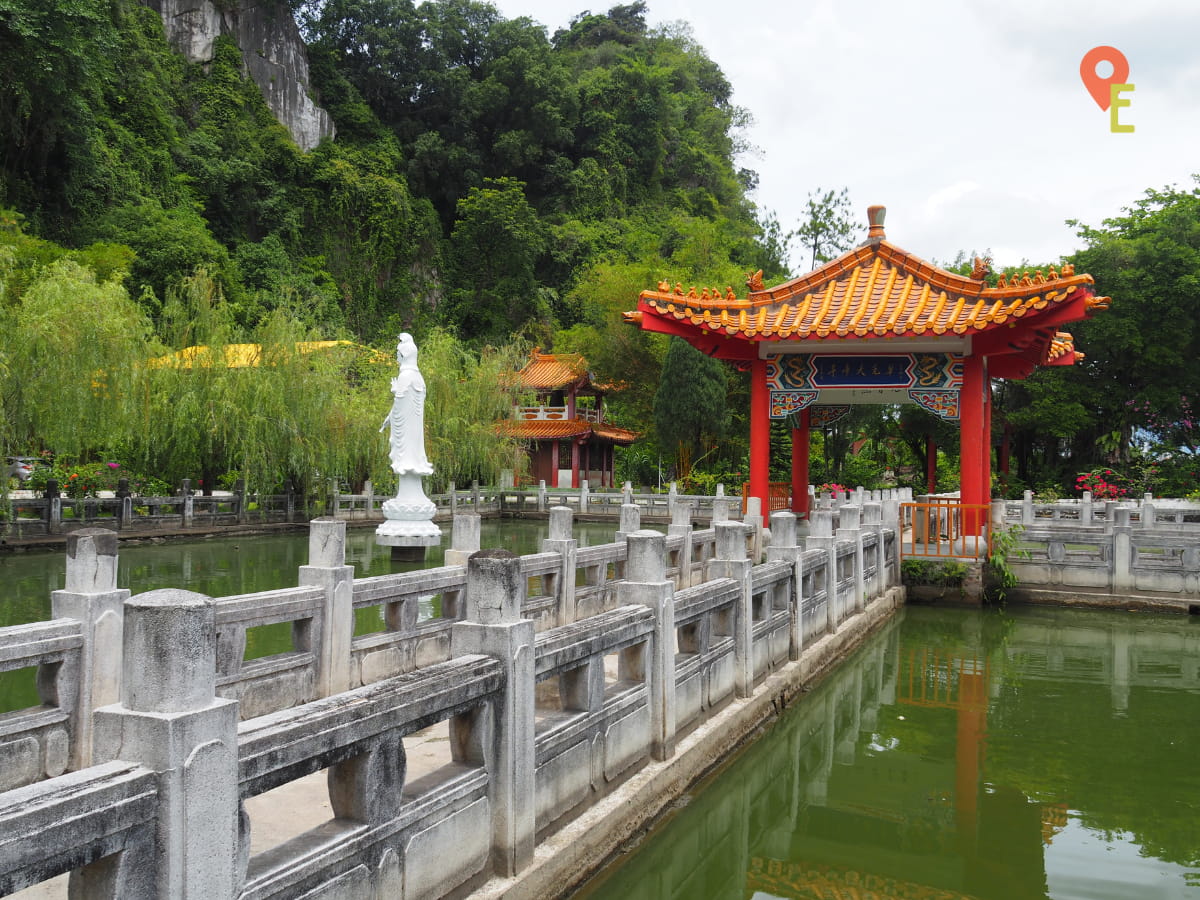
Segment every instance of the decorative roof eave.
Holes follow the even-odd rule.
[[[639,296],[637,311],[624,316],[644,329],[679,335],[696,344],[702,335],[722,335],[742,342],[826,340],[843,338],[973,336],[1017,325],[1039,329],[1080,319],[1108,306],[1109,298],[1095,296],[1093,277],[1066,265],[1058,270],[1003,274],[994,288],[986,283],[991,260],[978,259],[970,277],[951,273],[884,240],[882,206],[869,209],[871,224],[867,243],[803,276],[768,289],[763,284],[761,271],[748,276],[749,296],[740,300],[730,287],[684,290],[682,284],[671,285],[664,281]]]
[[[628,445],[636,441],[641,435],[637,432],[604,423],[592,425],[592,432],[596,437],[610,441],[615,444]]]
[[[543,420],[503,420],[495,425],[500,433],[522,440],[553,440],[576,439],[586,436],[597,438],[619,444],[631,444],[640,437],[639,433],[604,423],[592,423],[582,419],[577,419],[551,421]]]
[[[878,314],[867,321],[863,315],[837,322],[798,323],[794,310],[784,303],[773,309],[764,304],[754,308],[744,302],[739,308],[707,309],[689,304],[672,295],[644,292],[639,296],[638,311],[623,313],[625,321],[645,329],[687,337],[709,334],[745,341],[798,341],[846,338],[946,337],[979,335],[1024,323],[1037,327],[1076,321],[1108,306],[1109,297],[1097,297],[1082,283],[1067,290],[1057,289],[1042,293],[1014,297],[1007,303],[984,296],[967,309],[964,297],[951,298],[942,293],[929,311],[920,308],[907,314],[894,311],[889,321],[883,322]],[[930,306],[926,298],[920,305]]]
[[[534,348],[529,361],[515,376],[522,387],[536,391],[551,391],[575,388],[600,387],[592,384],[586,361],[580,354],[544,354],[539,352],[539,348]]]
[[[575,438],[592,433],[592,424],[581,419],[570,419],[553,421],[539,420],[528,421],[524,420],[501,420],[495,426],[500,433],[522,440],[558,440]]]

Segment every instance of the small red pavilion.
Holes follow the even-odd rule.
[[[539,405],[518,407],[514,411],[514,418],[500,424],[505,431],[528,443],[533,481],[544,480],[550,487],[566,487],[563,464],[570,461],[570,487],[579,488],[585,478],[590,486],[611,487],[614,483],[614,447],[631,445],[639,435],[635,433],[604,422],[603,398],[607,390],[593,381],[585,359],[577,354],[544,354],[535,349],[530,360],[516,375],[522,386],[538,395]]]
[[[731,288],[690,290],[664,282],[639,296],[637,311],[624,313],[626,320],[648,330],[679,336],[705,353],[751,372],[750,492],[768,509],[769,435],[771,418],[793,421],[793,510],[807,514],[809,430],[817,417],[833,416],[842,404],[913,402],[960,426],[962,503],[985,504],[991,495],[991,379],[1024,378],[1040,365],[1069,365],[1081,358],[1064,326],[1108,307],[1111,298],[1096,296],[1091,275],[1075,273],[1071,265],[1043,272],[1001,275],[995,287],[986,284],[987,265],[978,259],[971,278],[947,272],[885,240],[883,206],[868,209],[869,231],[866,243],[805,275],[768,289],[763,285],[760,271],[748,279],[749,296],[739,299]]]

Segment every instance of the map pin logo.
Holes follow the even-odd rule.
[[[1129,64],[1123,53],[1112,46],[1098,46],[1087,52],[1081,61],[1080,68],[1081,79],[1092,97],[1102,110],[1108,110],[1111,104],[1110,84],[1124,84],[1129,74]],[[1114,71],[1107,77],[1098,76],[1096,70],[1098,64],[1105,61],[1111,63]]]

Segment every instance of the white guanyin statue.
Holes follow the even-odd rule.
[[[409,333],[401,333],[397,346],[398,374],[391,380],[392,406],[380,429],[388,432],[391,467],[398,477],[397,496],[383,503],[385,521],[376,529],[377,543],[398,547],[422,547],[439,544],[442,532],[431,522],[437,507],[425,496],[421,483],[421,477],[434,472],[425,451],[424,414],[426,387],[417,363],[418,349]]]

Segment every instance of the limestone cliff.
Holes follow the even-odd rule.
[[[227,0],[218,4],[211,0],[141,0],[144,4],[159,11],[170,43],[191,62],[208,63],[213,57],[214,42],[221,35],[230,35],[240,49],[247,72],[259,88],[277,120],[287,128],[294,141],[304,150],[313,149],[323,138],[335,134],[334,124],[328,113],[316,105],[307,94],[309,71],[305,48],[290,10],[279,0]]]

